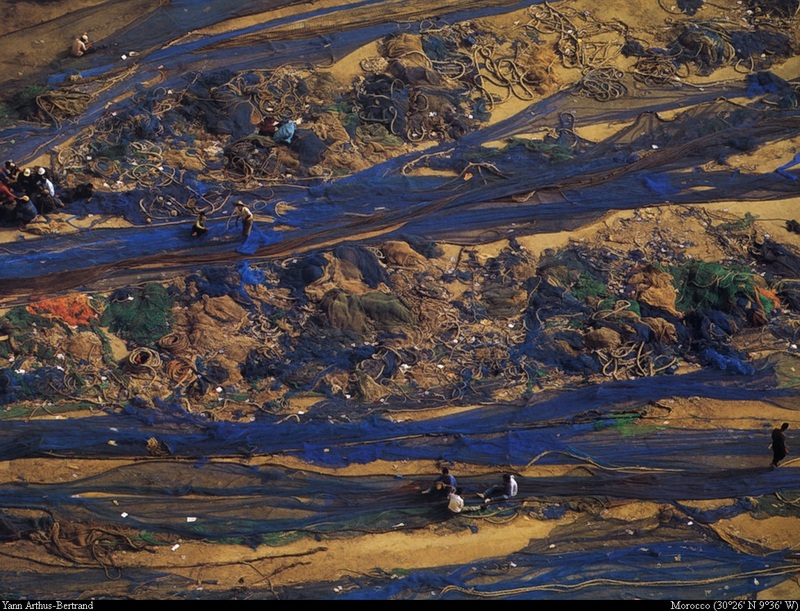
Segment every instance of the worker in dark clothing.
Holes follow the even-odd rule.
[[[13,223],[16,219],[16,213],[18,197],[5,183],[0,182],[0,222],[5,223]]]
[[[12,224],[17,221],[16,212],[16,201],[14,204],[4,203],[0,203],[0,224],[5,225]]]
[[[208,229],[206,225],[206,213],[201,211],[198,215],[196,220],[192,227],[191,233],[191,237],[201,237],[207,233]]]
[[[71,203],[82,200],[90,202],[93,196],[94,187],[92,183],[81,183],[74,187],[63,189],[61,200],[65,203]]]
[[[8,187],[12,187],[17,181],[20,170],[12,160],[6,160],[3,168],[0,172],[0,181]]]
[[[441,474],[428,489],[422,491],[422,494],[428,494],[434,491],[441,493],[446,496],[457,488],[457,483],[456,479],[449,471],[448,467],[442,467]]]
[[[18,174],[17,183],[18,190],[22,192],[31,198],[37,191],[36,177],[35,177],[30,168],[26,168]]]
[[[16,218],[21,224],[21,228],[23,228],[29,223],[37,219],[39,213],[29,196],[26,195],[18,198],[16,206]]]
[[[44,215],[49,214],[65,206],[56,195],[52,194],[45,189],[43,189],[38,193],[36,194],[33,201],[38,213]]]
[[[780,428],[775,428],[772,432],[772,442],[771,446],[773,453],[773,459],[771,465],[774,469],[779,466],[779,462],[787,456],[788,450],[786,443],[785,432],[789,428],[789,423],[784,422]]]
[[[23,193],[29,197],[36,192],[36,180],[30,168],[26,168],[17,174],[17,181],[16,190]]]

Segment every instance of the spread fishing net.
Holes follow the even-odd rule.
[[[454,571],[455,566],[415,571],[405,567],[400,583],[365,576],[346,583],[351,597],[509,597],[618,595],[658,598],[677,595],[699,595],[697,588],[736,587],[748,592],[754,577],[775,584],[796,566],[780,554],[765,555],[708,537],[715,522],[753,508],[749,503],[733,503],[716,513],[696,511],[682,503],[662,511],[655,523],[605,520],[598,524],[590,506],[580,504],[589,495],[597,505],[628,498],[669,502],[679,488],[683,499],[756,498],[797,484],[788,469],[757,477],[753,469],[732,470],[724,465],[734,453],[747,453],[749,445],[764,443],[754,431],[731,431],[711,437],[705,432],[655,428],[620,438],[622,416],[660,400],[651,385],[613,384],[602,390],[580,391],[574,396],[559,394],[523,413],[471,414],[470,418],[442,418],[434,439],[413,423],[401,425],[377,418],[358,427],[323,422],[232,424],[205,422],[167,405],[131,407],[123,413],[73,424],[83,429],[82,443],[67,447],[63,429],[70,422],[6,423],[3,458],[49,452],[75,458],[97,452],[149,456],[159,446],[171,457],[105,469],[99,474],[56,484],[4,484],[4,538],[42,542],[54,557],[71,561],[71,580],[49,584],[50,592],[84,591],[96,586],[113,593],[117,585],[103,585],[110,574],[134,585],[140,573],[118,567],[117,553],[137,554],[197,539],[243,544],[254,549],[298,537],[329,539],[420,528],[447,521],[448,529],[481,529],[488,521],[526,515],[547,521],[568,507],[586,513],[583,536],[574,528],[553,531],[547,540],[501,560],[490,560]],[[395,459],[424,455],[446,459],[450,453],[474,464],[519,464],[533,460],[557,463],[567,457],[581,460],[592,476],[583,473],[520,478],[520,493],[514,502],[449,519],[443,501],[420,501],[419,490],[426,480],[388,476],[346,477],[241,462],[235,455],[258,444],[268,444],[272,451],[303,452],[309,461]],[[716,389],[698,379],[679,390],[687,395],[743,398],[743,391]],[[4,576],[4,591],[38,591],[27,571]],[[653,578],[627,581],[620,572],[632,561],[639,566],[646,560],[653,563]],[[163,567],[164,583],[152,586],[154,593],[178,592],[180,569]],[[709,477],[708,468],[692,459],[690,449],[701,443],[722,477]],[[486,477],[457,475],[466,491],[482,490]],[[599,556],[578,576],[574,571],[575,554]],[[497,572],[490,568],[502,560],[515,570]],[[641,533],[633,546],[627,543],[626,531]],[[230,454],[234,461],[221,461],[208,451]],[[255,596],[275,595],[256,587]],[[326,585],[310,583],[312,593]],[[311,430],[315,443],[304,441]],[[540,447],[553,448],[542,457]]]

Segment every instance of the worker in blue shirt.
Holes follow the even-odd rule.
[[[442,467],[441,474],[428,489],[422,491],[422,494],[427,494],[434,491],[440,492],[445,496],[457,488],[456,478],[450,473],[448,467]]]

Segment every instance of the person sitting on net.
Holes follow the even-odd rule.
[[[39,167],[35,176],[34,183],[40,192],[47,192],[49,195],[54,197],[56,194],[54,185],[47,173],[47,170],[43,167]]]
[[[241,221],[242,229],[242,236],[246,241],[249,236],[254,222],[254,216],[250,209],[245,205],[243,201],[239,200],[235,203],[235,208],[234,212],[235,216],[235,224],[237,227]]]
[[[14,161],[10,160],[6,160],[4,166],[0,172],[0,181],[8,187],[11,188],[17,181],[20,170]]]
[[[446,495],[457,488],[456,478],[450,473],[448,467],[442,467],[441,474],[428,489],[422,491],[422,494],[429,494],[430,492],[437,491]]]
[[[0,204],[4,204],[15,205],[17,200],[16,196],[12,190],[8,186],[2,182],[0,182]]]
[[[516,496],[518,492],[518,485],[513,475],[509,474],[503,474],[503,483],[493,485],[482,493],[478,493],[478,496],[483,499],[485,506],[494,501],[508,500]]]
[[[16,218],[20,223],[20,229],[24,229],[28,224],[39,219],[39,213],[34,203],[29,196],[25,195],[17,199],[17,203],[15,207],[15,212]]]
[[[94,52],[95,48],[89,40],[88,33],[84,32],[83,34],[75,38],[72,44],[71,51],[71,55],[74,57],[81,57],[86,54]]]
[[[93,183],[85,183],[81,183],[73,187],[64,188],[61,198],[64,203],[73,203],[82,200],[89,202],[92,200],[94,188]]]
[[[25,168],[17,175],[16,190],[21,192],[30,197],[34,196],[38,190],[35,177],[30,168]]]
[[[447,498],[448,500],[448,510],[452,513],[456,514],[464,512],[479,511],[482,507],[471,505],[466,505],[463,498],[463,489],[459,487],[449,493]]]

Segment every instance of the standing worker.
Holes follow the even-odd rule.
[[[41,191],[49,193],[51,196],[55,196],[55,189],[53,184],[48,175],[47,170],[43,167],[39,167],[33,181]]]
[[[235,205],[236,219],[237,226],[241,220],[242,228],[242,235],[245,241],[249,236],[252,228],[254,216],[252,212],[245,205],[241,200],[238,200]]]
[[[780,461],[784,459],[788,453],[788,449],[786,445],[785,431],[789,428],[789,423],[784,422],[780,428],[775,428],[771,433],[772,441],[771,447],[773,452],[773,459],[771,465],[773,468],[777,468]]]

